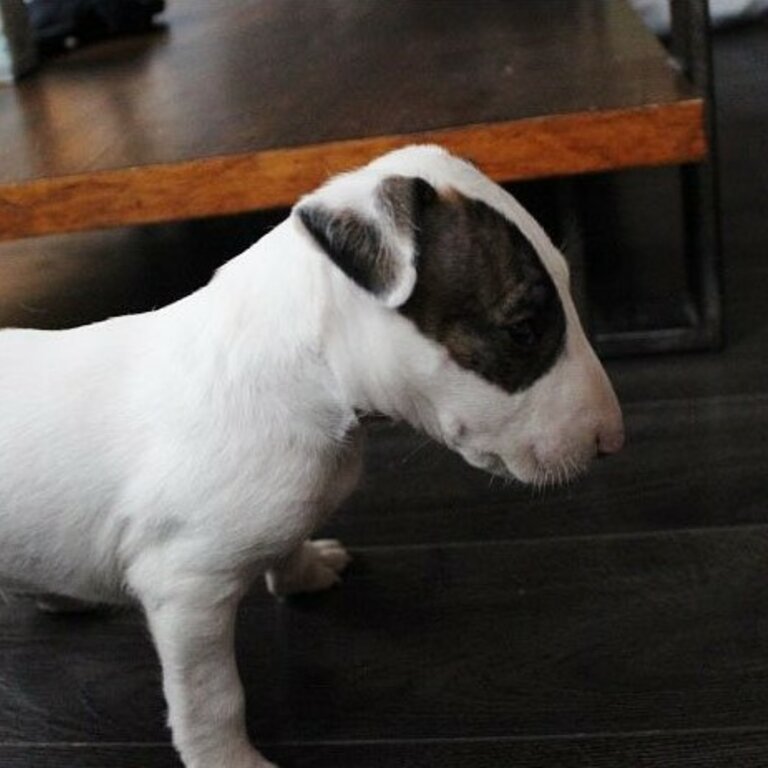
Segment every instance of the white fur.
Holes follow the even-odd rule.
[[[371,203],[377,183],[392,173],[415,175],[483,200],[517,223],[535,246],[557,286],[567,314],[566,351],[554,368],[526,391],[512,396],[454,363],[444,348],[421,335],[411,322],[391,308],[406,300],[414,281],[412,247],[401,241],[402,281],[382,303],[355,285],[323,254],[295,215],[223,268],[208,286],[165,309],[60,332],[9,330],[0,332],[0,579],[32,591],[97,602],[139,601],[145,610],[161,661],[173,737],[187,768],[251,768],[268,765],[249,744],[244,729],[243,695],[233,657],[235,608],[255,576],[269,572],[269,587],[277,594],[328,587],[349,559],[336,541],[307,545],[306,538],[355,486],[360,467],[356,412],[377,411],[409,422],[461,452],[473,464],[538,483],[585,465],[600,444],[607,451],[621,447],[621,418],[615,396],[582,331],[569,296],[566,264],[531,217],[507,194],[471,166],[434,147],[417,147],[390,154],[368,167],[333,181],[309,198],[330,207],[351,206],[380,217]]]

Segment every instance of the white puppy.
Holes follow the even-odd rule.
[[[531,483],[547,483],[583,470],[595,454],[618,451],[623,441],[621,416],[615,395],[583,333],[569,294],[567,265],[541,229],[511,196],[469,164],[436,147],[412,147],[386,155],[363,169],[336,178],[300,202],[286,221],[222,269],[207,287],[161,310],[60,332],[9,330],[0,332],[0,579],[37,593],[97,603],[138,601],[145,611],[160,658],[174,742],[188,768],[252,768],[269,765],[246,739],[243,695],[232,649],[237,604],[256,576],[264,575],[275,594],[327,588],[349,560],[339,542],[307,542],[307,537],[355,486],[359,468],[358,415],[376,411],[408,422],[461,453],[473,465]]]

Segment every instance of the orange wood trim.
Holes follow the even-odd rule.
[[[589,112],[488,124],[478,124],[419,133],[348,140],[331,143],[89,173],[0,185],[0,240],[55,233],[192,218],[288,205],[339,171],[351,169],[384,152],[411,143],[434,142],[470,159],[497,181],[509,181],[628,168],[700,161],[707,154],[700,98],[687,101],[604,112]]]

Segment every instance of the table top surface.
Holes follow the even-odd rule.
[[[556,116],[613,114],[647,108],[672,109],[698,100],[694,89],[669,63],[663,50],[623,1],[571,0],[310,0],[171,0],[159,31],[95,44],[46,62],[42,68],[13,87],[0,88],[0,191],[45,180],[161,165],[172,166],[207,158],[237,156],[380,137],[411,136],[469,125],[491,125]]]

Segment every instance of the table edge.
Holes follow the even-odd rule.
[[[693,163],[705,159],[707,150],[703,118],[703,99],[695,98],[678,102],[604,111],[592,111],[491,123],[472,124],[427,131],[329,142],[313,145],[193,159],[167,164],[155,164],[0,184],[0,240],[104,228],[196,218],[288,206],[336,173],[359,166],[387,151],[413,143],[437,143],[473,161],[494,180],[507,182],[651,166]]]

